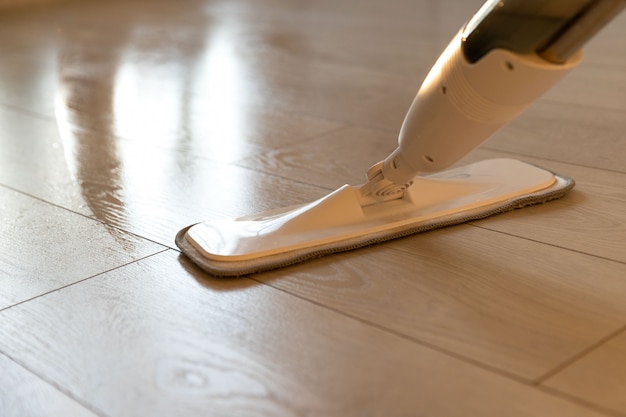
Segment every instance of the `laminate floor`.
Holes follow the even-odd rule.
[[[423,77],[452,36],[482,3],[477,0],[328,0],[314,1],[262,0],[73,0],[0,10],[0,416],[513,416],[626,416],[626,94],[626,12],[588,44],[585,61],[539,101],[461,162],[504,156],[534,163],[575,178],[577,187],[561,200],[238,279],[217,279],[198,270],[172,242],[178,229],[199,221],[242,215],[311,201],[344,184],[361,184],[368,167],[393,151],[402,119]]]

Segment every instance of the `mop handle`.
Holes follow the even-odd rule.
[[[576,53],[588,41],[626,6],[626,0],[490,0],[472,17],[463,30],[463,49],[468,62],[474,63],[495,48],[505,49],[518,54],[534,53],[551,62],[564,63]]]
[[[379,201],[400,198],[418,174],[440,171],[449,167],[467,155],[500,128],[512,120],[554,85],[582,60],[582,46],[626,6],[626,0],[488,0],[453,39],[432,68],[419,89],[401,127],[397,149],[384,160],[371,167],[367,174],[368,181],[360,192]]]

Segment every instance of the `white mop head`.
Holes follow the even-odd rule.
[[[401,199],[363,206],[357,187],[347,185],[310,204],[265,212],[250,216],[199,223],[181,230],[176,237],[176,243],[182,252],[205,271],[217,276],[239,276],[287,266],[329,254],[358,248],[417,233],[479,219],[525,206],[546,202],[563,196],[575,185],[573,180],[532,165],[509,159],[493,159],[423,177],[418,177]]]

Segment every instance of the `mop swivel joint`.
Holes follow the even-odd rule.
[[[368,182],[360,188],[361,195],[365,198],[369,197],[373,198],[374,202],[382,202],[402,198],[406,189],[412,185],[413,181],[411,180],[404,184],[400,185],[386,178],[383,171],[384,161],[380,161],[371,167],[367,172],[367,176]]]

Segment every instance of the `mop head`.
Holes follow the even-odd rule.
[[[186,256],[208,273],[218,276],[239,276],[283,267],[329,254],[350,250],[422,232],[484,218],[499,213],[560,198],[574,186],[573,180],[532,165],[510,159],[492,159],[416,179],[400,199],[373,204],[364,205],[358,187],[347,185],[312,203],[270,211],[249,216],[198,223],[183,229],[176,235],[176,244]]]

